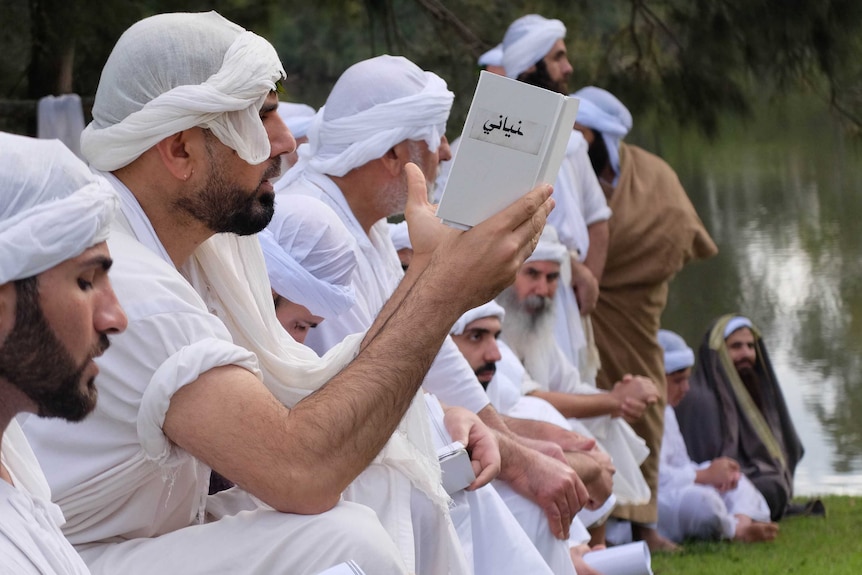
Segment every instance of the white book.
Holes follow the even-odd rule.
[[[459,146],[436,214],[448,225],[461,229],[468,229],[500,211],[540,183],[554,183],[556,179],[577,114],[578,100],[561,94],[488,72],[482,71],[464,126]]]

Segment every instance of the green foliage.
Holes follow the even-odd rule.
[[[826,518],[802,517],[787,519],[780,523],[780,532],[777,540],[771,543],[745,544],[725,542],[686,542],[682,554],[654,554],[652,560],[652,567],[656,575],[679,575],[695,573],[699,575],[780,575],[791,574],[856,575],[862,571],[862,544],[857,536],[862,526],[862,499],[836,496],[823,498],[828,514]]]
[[[230,19],[269,38],[276,47],[290,76],[287,86],[293,99],[319,106],[341,72],[357,60],[384,53],[401,54],[444,77],[457,97],[450,124],[460,126],[475,85],[477,56],[500,41],[510,21],[532,11],[563,20],[569,29],[567,40],[575,70],[569,86],[600,85],[618,94],[637,116],[651,110],[682,125],[696,125],[708,135],[717,132],[719,115],[750,113],[752,96],[765,92],[778,97],[787,91],[813,91],[857,129],[862,125],[862,33],[862,3],[855,0],[616,0],[601,2],[554,0],[526,0],[517,3],[495,0],[320,0],[314,3],[268,0],[157,0],[86,2],[71,0],[0,0],[3,21],[22,24],[3,27],[0,42],[5,58],[0,64],[0,98],[38,98],[57,84],[57,63],[49,57],[68,51],[70,42],[74,45],[74,90],[85,96],[94,94],[101,66],[120,33],[138,18],[163,11],[217,10]]]

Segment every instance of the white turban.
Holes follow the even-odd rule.
[[[526,260],[526,262],[537,261],[554,261],[562,265],[569,261],[569,253],[567,248],[559,241],[556,229],[550,225],[545,225],[537,245],[532,254]]]
[[[107,239],[111,220],[118,204],[114,190],[108,182],[95,174],[59,140],[39,140],[0,132],[0,263],[0,285],[13,281],[32,277],[82,253],[87,249]]]
[[[403,221],[396,224],[388,224],[391,239],[397,252],[403,249],[412,249],[412,245],[409,236],[408,226],[406,221]]]
[[[733,316],[728,322],[725,328],[723,336],[726,339],[733,333],[738,330],[745,327],[746,328],[753,329],[753,324],[749,319],[743,316]]]
[[[670,374],[693,366],[695,362],[695,356],[693,350],[688,346],[683,338],[674,332],[667,330],[659,330],[658,335],[658,341],[664,352],[664,357],[665,373]]]
[[[103,69],[93,108],[93,121],[81,135],[82,154],[97,170],[112,171],[126,166],[164,138],[193,127],[209,128],[222,143],[236,151],[241,158],[251,164],[260,164],[270,157],[270,143],[259,113],[265,99],[285,73],[274,48],[264,39],[232,23],[214,12],[193,14],[182,13],[157,15],[140,21],[129,28],[119,39]]]
[[[631,114],[624,104],[611,93],[598,87],[589,86],[581,89],[570,95],[580,100],[576,122],[601,133],[607,148],[610,163],[615,175],[613,183],[615,185],[620,174],[619,157],[619,144],[632,128],[633,122]]]
[[[566,36],[566,26],[559,20],[545,18],[537,14],[529,14],[516,20],[510,25],[505,34],[502,42],[503,50],[502,64],[508,78],[515,78],[544,58],[556,42]]]
[[[299,195],[279,196],[274,216],[268,227],[258,235],[264,255],[271,285],[276,293],[290,301],[306,307],[314,315],[326,318],[334,318],[353,306],[356,298],[352,282],[352,275],[356,265],[356,258],[353,248],[355,241],[340,219],[326,204],[315,198]]]
[[[285,178],[297,177],[306,165],[318,172],[339,177],[356,168],[381,157],[396,144],[406,140],[424,141],[430,151],[437,152],[455,95],[447,89],[446,82],[434,73],[424,71],[405,58],[383,55],[354,64],[343,73],[333,88],[325,104],[317,113],[308,131],[309,142],[299,149],[300,163]]]
[[[505,315],[505,311],[494,299],[485,304],[467,311],[457,320],[450,330],[450,335],[462,335],[469,324],[479,319],[489,317],[495,317],[502,322]]]
[[[481,55],[478,60],[479,66],[503,66],[503,45],[501,43]]]
[[[316,112],[314,108],[308,105],[300,103],[280,102],[278,106],[278,113],[294,137],[298,139],[307,135],[307,131]]]

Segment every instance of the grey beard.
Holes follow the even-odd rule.
[[[538,311],[529,311],[523,302],[519,302],[514,287],[510,286],[497,297],[497,301],[506,311],[502,327],[501,338],[514,352],[522,362],[529,375],[542,385],[547,385],[548,371],[547,361],[548,351],[557,345],[554,334],[555,304],[553,298],[542,298],[545,305]]]

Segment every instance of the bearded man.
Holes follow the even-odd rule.
[[[726,314],[715,321],[705,335],[699,350],[698,363],[691,379],[691,390],[676,408],[676,415],[690,455],[696,461],[712,460],[718,457],[729,457],[739,462],[740,469],[766,498],[773,522],[783,517],[792,499],[794,472],[804,450],[793,424],[764,342],[759,331],[747,317]]]
[[[435,535],[446,534],[447,497],[439,484],[439,466],[420,435],[400,426],[438,346],[459,314],[494,294],[511,279],[552,206],[547,190],[537,190],[487,226],[446,236],[448,256],[431,257],[441,239],[424,195],[425,182],[414,165],[405,168],[411,200],[406,214],[426,241],[413,243],[420,256],[369,331],[353,336],[324,358],[294,341],[277,321],[260,244],[252,235],[266,227],[274,211],[273,179],[280,174],[281,157],[296,148],[292,136],[277,113],[279,84],[286,74],[271,43],[214,13],[156,15],[134,24],[119,38],[102,72],[90,124],[82,135],[82,150],[92,167],[104,173],[120,197],[121,210],[112,224],[110,247],[117,260],[113,276],[119,300],[130,314],[127,332],[97,361],[104,376],[100,401],[91,418],[73,427],[64,422],[27,420],[25,430],[45,468],[54,496],[69,520],[64,530],[94,573],[283,573],[314,575],[336,563],[351,560],[370,573],[404,573],[414,571],[370,508],[341,498],[346,488],[378,458],[387,473],[379,487],[386,493],[388,478],[405,478],[425,498]],[[211,469],[239,487],[207,498]],[[440,303],[437,286],[463,280],[459,296]],[[480,281],[472,279],[476,266],[487,266]]]
[[[43,473],[14,416],[26,412],[77,423],[95,409],[98,393],[94,380],[100,371],[93,360],[108,349],[110,339],[124,331],[127,322],[107,275],[113,263],[105,240],[118,202],[108,183],[95,175],[59,141],[36,140],[0,132],[0,262],[0,396],[0,553],[4,572],[27,575],[33,574],[82,575],[90,571],[59,529],[65,521],[59,507],[51,502],[51,493]]]

